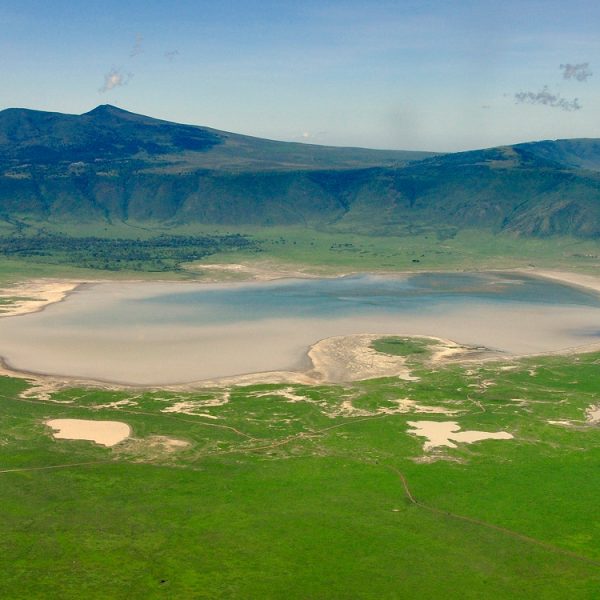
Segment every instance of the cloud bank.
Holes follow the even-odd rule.
[[[558,94],[554,94],[549,90],[548,86],[544,86],[541,91],[537,92],[528,91],[526,92],[522,91],[515,94],[515,99],[516,103],[524,103],[538,105],[542,105],[567,111],[576,111],[582,108],[577,97],[576,98],[569,100],[562,97]]]

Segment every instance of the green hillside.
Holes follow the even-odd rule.
[[[402,235],[429,229],[454,229],[479,228],[528,236],[567,235],[592,238],[600,234],[600,140],[559,140],[441,155],[417,152],[337,148],[264,140],[195,126],[175,124],[138,115],[110,106],[102,106],[80,116],[16,109],[0,111],[0,219],[23,232],[30,224],[57,226],[96,224],[111,228],[123,223],[168,228],[197,225],[250,226],[300,225],[323,230],[380,235]]]
[[[534,143],[519,144],[515,147],[532,153],[538,157],[559,163],[565,166],[600,171],[600,140],[594,139],[564,139],[566,140],[546,141]]]

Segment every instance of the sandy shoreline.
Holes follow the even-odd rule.
[[[64,300],[86,282],[77,280],[35,279],[0,288],[0,300],[5,300],[0,306],[0,317],[12,317],[41,311],[47,306]]]
[[[374,352],[370,348],[372,341],[385,335],[399,335],[392,332],[386,334],[361,334],[328,338],[318,341],[306,350],[311,367],[303,371],[277,371],[250,373],[178,384],[168,384],[136,385],[116,382],[31,372],[14,369],[0,356],[0,375],[24,378],[30,381],[37,392],[33,395],[44,395],[62,388],[79,386],[118,390],[155,390],[190,391],[209,388],[266,383],[284,383],[313,385],[318,383],[352,381],[376,377],[393,376],[409,379],[410,374],[402,357],[392,357]],[[0,305],[0,317],[18,316],[41,311],[52,304],[66,300],[68,296],[87,284],[101,283],[106,280],[35,279],[5,287],[0,289],[0,299],[14,299],[12,303]],[[515,273],[552,280],[600,293],[600,277],[570,272],[531,268],[505,270],[491,270],[487,272]],[[309,278],[320,277],[314,273],[308,274],[308,270],[276,269],[266,272],[255,268],[251,269],[241,265],[203,265],[204,268],[232,270],[250,277],[245,281],[267,281],[275,279],[293,277]],[[433,359],[440,362],[448,358],[461,362],[471,362],[496,360],[503,358],[490,352],[487,357],[474,357],[468,348],[452,341],[439,338],[431,338],[439,341],[439,355]],[[569,355],[599,350],[600,344],[594,343],[541,354],[504,356],[513,361],[526,356]],[[321,277],[341,277],[352,273],[323,274]],[[416,274],[416,272],[394,272],[400,276]],[[389,274],[377,270],[376,274]]]
[[[0,376],[20,377],[27,380],[33,385],[21,396],[49,399],[51,393],[65,388],[82,387],[110,390],[189,392],[226,387],[271,384],[313,385],[349,382],[381,377],[396,377],[409,381],[419,379],[412,376],[405,357],[380,353],[371,348],[372,342],[382,337],[391,336],[426,338],[434,342],[429,363],[436,365],[450,360],[458,361],[472,357],[474,349],[449,340],[430,336],[410,336],[403,334],[392,333],[388,334],[355,334],[325,338],[309,346],[306,356],[310,365],[305,370],[291,371],[267,371],[234,375],[181,383],[149,384],[145,385],[73,376],[40,373],[13,368],[4,358],[0,357]],[[488,357],[498,357],[497,353],[489,351]],[[478,348],[476,354],[482,354]]]
[[[558,271],[542,269],[527,269],[525,268],[512,271],[545,279],[548,279],[576,287],[594,291],[600,293],[600,276],[589,275],[564,271]]]

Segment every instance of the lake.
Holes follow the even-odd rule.
[[[33,372],[144,385],[184,383],[240,374],[278,370],[297,370],[307,367],[306,349],[319,340],[331,336],[361,333],[432,335],[515,354],[540,353],[600,342],[600,296],[593,292],[534,277],[505,273],[450,273],[388,276],[366,274],[332,279],[290,279],[262,282],[227,284],[177,283],[102,283],[83,286],[61,303],[50,305],[44,311],[0,320],[0,353],[12,368]]]

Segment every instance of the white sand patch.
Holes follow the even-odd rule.
[[[436,421],[410,421],[406,423],[413,429],[409,433],[422,437],[428,438],[423,447],[426,451],[437,447],[444,446],[452,448],[458,447],[454,442],[463,443],[472,443],[483,440],[490,439],[500,440],[513,439],[513,435],[507,432],[460,431],[460,426],[457,422],[453,421],[440,422]]]
[[[416,413],[431,414],[441,414],[451,416],[465,412],[457,409],[451,409],[443,407],[437,406],[427,406],[415,404],[413,411]]]
[[[197,416],[215,420],[218,420],[219,417],[212,415],[208,413],[198,412],[200,413],[193,413],[195,417],[196,416]]]
[[[292,388],[286,388],[279,391],[279,395],[286,399],[290,403],[295,403],[305,401],[306,397],[295,393]]]
[[[374,341],[383,336],[379,334],[355,334],[357,335],[339,336],[327,338],[312,346],[308,354],[314,368],[314,375],[316,380],[332,382],[353,381],[382,377],[397,377],[409,381],[419,380],[411,375],[405,357],[385,354],[374,350],[371,346]]]
[[[547,422],[548,424],[562,426],[571,427],[575,425],[575,423],[571,421],[567,420],[548,420]]]
[[[195,416],[202,416],[215,419],[216,417],[204,412],[198,412],[204,410],[207,408],[221,406],[228,403],[230,399],[230,392],[226,390],[213,398],[197,400],[189,400],[177,402],[170,406],[160,411],[164,413],[174,413],[185,414]]]
[[[433,362],[441,362],[453,357],[465,354],[467,350],[465,347],[450,340],[446,340],[439,338],[427,337],[437,344],[428,348],[432,351],[431,360]]]
[[[527,273],[529,275],[534,275],[558,281],[569,284],[569,285],[581,287],[600,292],[600,278],[596,276],[569,272],[549,270],[533,269],[534,270],[524,269],[520,271]]]
[[[441,414],[449,416],[453,416],[463,411],[448,408],[440,406],[432,406],[420,405],[416,401],[405,398],[390,400],[395,406],[382,406],[378,407],[373,410],[358,408],[353,405],[352,398],[346,398],[334,409],[327,408],[326,415],[330,417],[375,417],[383,415],[390,415],[410,413],[435,414]]]
[[[439,461],[443,461],[457,463],[462,463],[466,462],[462,459],[444,454],[430,454],[424,455],[417,457],[412,457],[410,460],[415,463],[420,464],[429,464],[434,463]]]
[[[338,412],[336,416],[344,416],[363,417],[374,416],[378,413],[375,411],[370,411],[365,409],[361,409],[356,407],[352,404],[352,400],[346,399],[340,404]]]
[[[448,408],[440,406],[429,406],[418,404],[416,401],[406,398],[392,400],[392,402],[397,405],[393,407],[381,407],[377,409],[376,414],[397,414],[413,412],[415,413],[430,414],[442,414],[448,416],[453,416],[463,411]]]
[[[195,401],[181,401],[183,402],[178,402],[166,408],[161,410],[162,413],[175,413],[192,415],[197,416],[197,410],[201,406]]]
[[[268,371],[266,372],[261,372],[208,379],[192,383],[179,386],[180,389],[190,390],[209,388],[223,386],[248,386],[262,384],[294,384],[313,385],[316,381],[311,377],[302,372],[284,371]]]
[[[241,281],[268,281],[289,278],[299,279],[329,276],[334,277],[340,277],[351,273],[332,272],[328,269],[305,265],[291,265],[269,261],[258,261],[244,264],[238,263],[221,264],[215,263],[199,263],[188,265],[188,268],[204,272],[203,280],[217,282],[229,279]],[[212,278],[206,272],[215,274]]]
[[[284,398],[290,403],[306,402],[311,400],[305,396],[300,395],[295,393],[294,389],[291,387],[287,387],[282,389],[268,391],[254,394],[254,397],[262,397],[279,396]]]
[[[407,357],[379,352],[371,347],[374,341],[387,337],[402,337],[428,340],[432,342],[428,347],[430,354],[426,361],[434,365],[456,358],[469,358],[474,352],[480,353],[482,349],[465,346],[447,339],[424,335],[390,334],[355,334],[326,338],[313,345],[307,354],[313,365],[313,369],[309,374],[318,382],[346,382],[383,377],[396,377],[408,381],[419,381],[418,377],[413,376],[406,363]]]
[[[117,409],[122,407],[131,406],[139,406],[138,402],[134,401],[130,399],[121,400],[95,406],[94,409]]]
[[[21,283],[0,289],[0,298],[4,298],[11,299],[10,303],[1,306],[2,311],[0,315],[4,317],[13,316],[39,311],[49,304],[61,301],[82,282],[76,281],[59,281],[42,279],[44,280],[34,280]]]
[[[586,421],[591,424],[596,424],[600,423],[600,405],[595,405],[597,406],[591,405],[586,411]]]
[[[450,417],[465,411],[438,406],[428,406],[419,404],[415,401],[408,398],[403,398],[388,400],[394,406],[381,406],[371,410],[354,406],[353,401],[356,397],[355,393],[341,398],[340,404],[332,405],[326,400],[314,400],[310,397],[297,394],[291,386],[281,389],[255,393],[251,396],[259,398],[264,397],[282,397],[289,403],[298,403],[303,402],[318,406],[326,416],[331,418],[344,417],[374,417],[382,415],[391,415],[407,413],[442,414]]]
[[[131,428],[126,423],[114,421],[103,421],[76,419],[54,419],[46,421],[46,424],[53,429],[53,437],[57,439],[80,440],[88,440],[104,446],[111,447],[128,438],[131,433]]]
[[[511,398],[510,401],[520,407],[528,407],[531,403],[529,400],[518,398]]]
[[[156,446],[160,446],[168,452],[170,452],[190,446],[190,443],[184,440],[177,439],[164,436],[155,435],[148,438],[145,440],[150,444]]]
[[[143,438],[130,438],[115,449],[116,452],[127,455],[136,462],[148,462],[157,460],[160,461],[175,453],[191,446],[190,442],[183,440],[160,435],[154,435]]]
[[[20,392],[19,397],[23,399],[28,399],[32,398],[43,401],[53,402],[51,395],[59,389],[58,385],[56,385],[54,381],[47,380],[44,378],[35,378],[27,377],[28,381],[32,386]],[[73,403],[70,399],[69,401],[62,401],[65,403]]]

